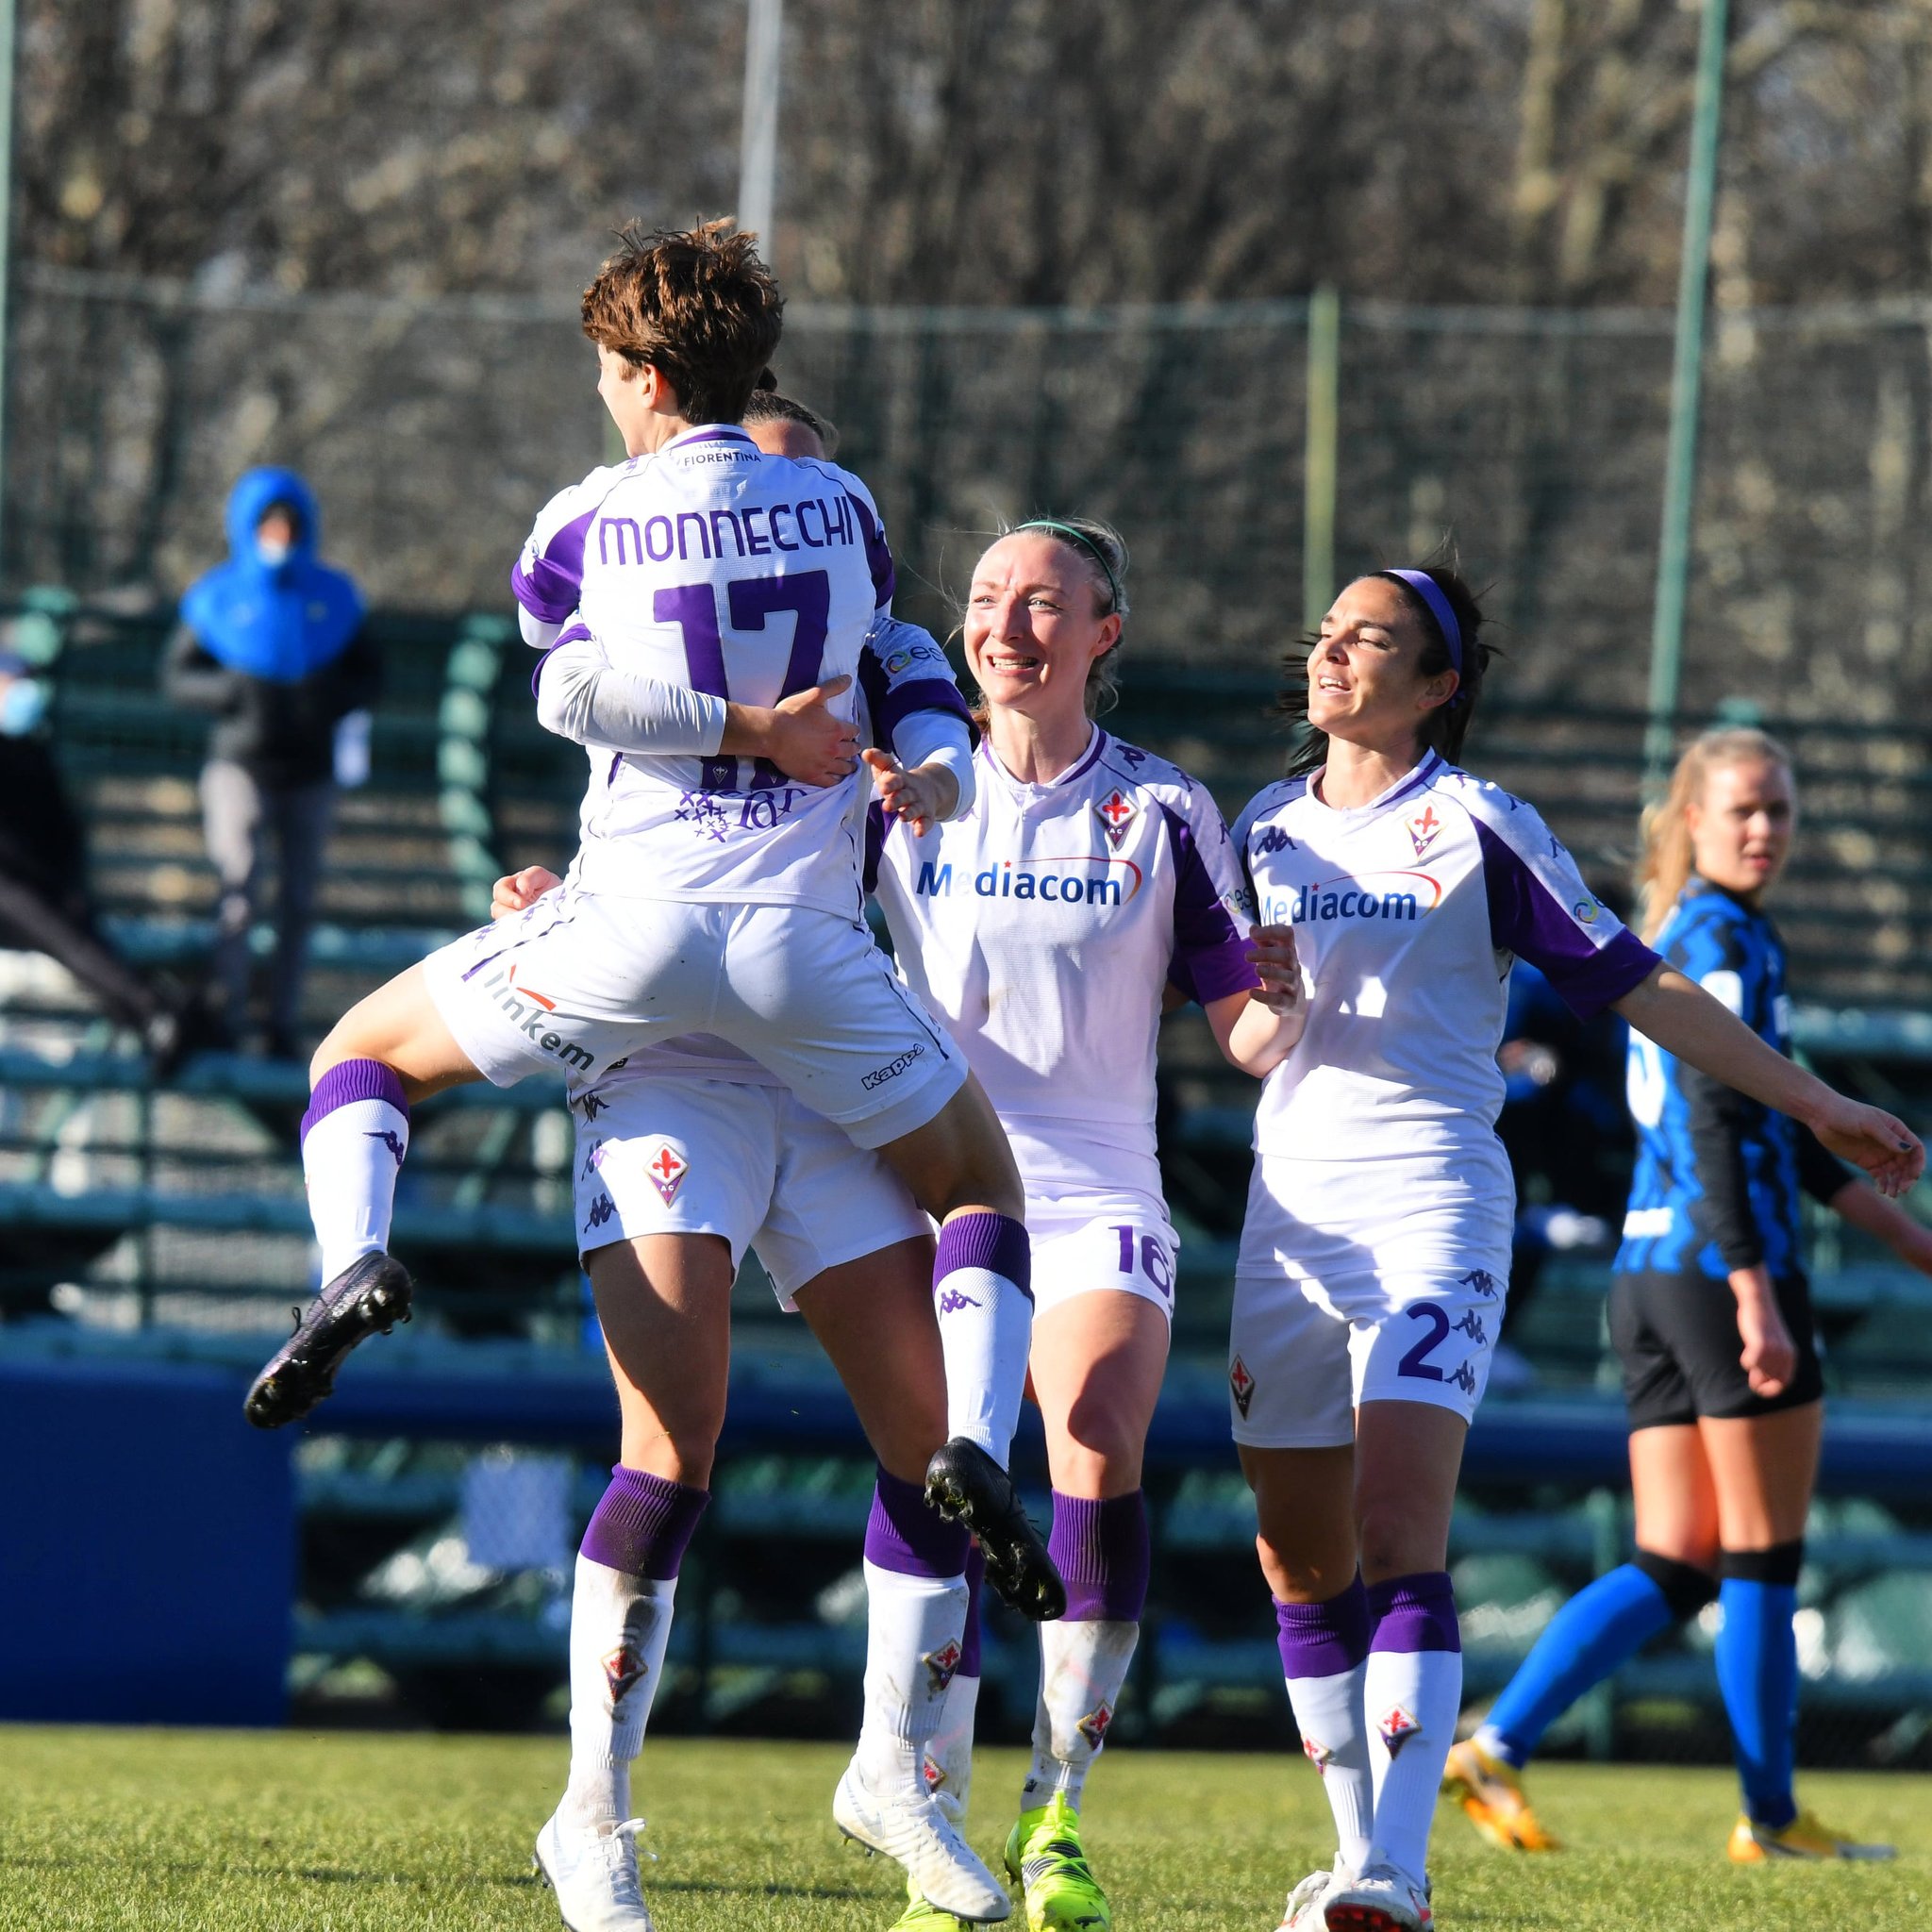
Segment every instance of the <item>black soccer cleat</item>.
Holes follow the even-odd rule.
[[[277,1428],[306,1416],[331,1392],[337,1370],[351,1351],[372,1333],[388,1333],[397,1320],[409,1321],[413,1285],[405,1268],[380,1251],[362,1256],[323,1289],[306,1312],[297,1308],[295,1332],[274,1355],[253,1383],[243,1406],[247,1422],[260,1429]]]
[[[1067,1607],[1066,1589],[1045,1542],[1025,1511],[1009,1475],[979,1446],[964,1437],[955,1437],[943,1444],[931,1458],[926,1473],[925,1500],[944,1520],[962,1522],[977,1540],[985,1558],[988,1579],[1009,1607],[1032,1622],[1060,1619]]]

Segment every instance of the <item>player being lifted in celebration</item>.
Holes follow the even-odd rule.
[[[895,978],[861,919],[853,759],[797,740],[850,720],[850,683],[870,629],[891,604],[893,562],[864,485],[834,464],[763,455],[738,422],[780,338],[782,299],[749,239],[720,223],[680,235],[628,232],[584,293],[583,328],[598,348],[599,391],[629,453],[547,505],[512,575],[514,591],[535,625],[565,625],[536,676],[540,713],[562,721],[547,691],[573,654],[597,653],[615,690],[630,676],[677,688],[708,747],[700,756],[616,747],[583,733],[591,765],[577,855],[562,891],[439,952],[358,1003],[317,1050],[303,1159],[325,1285],[249,1391],[249,1420],[273,1428],[308,1412],[351,1347],[408,1311],[410,1280],[386,1249],[411,1102],[462,1081],[562,1075],[581,1091],[642,1044],[705,1031],[753,1053],[860,1147],[880,1150],[941,1228],[934,1291],[959,1297],[987,1382],[1019,1396],[1032,1316],[1023,1190],[996,1117],[958,1051]],[[931,1489],[1047,1614],[1058,1582],[998,1462],[974,1442],[945,1445],[928,1473]],[[703,1504],[698,1489],[641,1474],[632,1503],[639,1561],[659,1564]]]
[[[1624,1369],[1637,1557],[1593,1582],[1553,1619],[1473,1739],[1451,1750],[1446,1785],[1491,1844],[1535,1852],[1555,1844],[1526,1803],[1518,1774],[1552,1722],[1653,1638],[1718,1599],[1724,1613],[1715,1657],[1746,1805],[1728,1845],[1735,1861],[1890,1857],[1890,1847],[1857,1844],[1799,1808],[1793,1794],[1793,1724],[1799,1677],[1793,1610],[1823,1424],[1823,1383],[1802,1250],[1801,1190],[1932,1274],[1932,1233],[1855,1177],[1800,1125],[1744,1098],[1637,1036],[1630,1044],[1628,1099],[1639,1132],[1639,1158],[1610,1292],[1607,1325]],[[1763,905],[1789,856],[1797,813],[1789,756],[1762,731],[1731,727],[1704,734],[1681,757],[1666,798],[1646,818],[1642,865],[1646,933],[1670,965],[1700,984],[1779,1053],[1790,1051],[1782,946]]]
[[[916,1895],[973,1922],[1008,1916],[1008,1899],[925,1789],[922,1766],[965,1634],[967,1534],[931,1510],[921,1491],[930,1457],[945,1439],[948,1398],[931,1278],[931,1226],[888,1165],[801,1103],[761,1065],[714,1037],[649,1044],[575,1096],[579,1239],[619,1391],[625,1439],[612,1488],[630,1492],[641,1473],[704,1494],[726,1406],[731,1281],[746,1247],[756,1247],[784,1307],[801,1313],[838,1370],[880,1461],[864,1554],[869,1606],[865,1718],[858,1750],[833,1803],[841,1829],[905,1864]],[[649,1932],[630,1809],[630,1766],[641,1751],[669,1636],[676,1587],[674,1561],[640,1575],[621,1513],[599,1510],[578,1556],[571,1626],[571,1771],[564,1797],[538,1837],[537,1860],[568,1924],[584,1932]],[[970,806],[974,782],[965,708],[926,633],[883,620],[859,664],[863,731],[881,719],[908,808]],[[545,704],[575,712],[591,734],[625,743],[649,732],[660,749],[705,750],[676,690],[613,676],[594,659],[566,667],[569,646],[544,673]],[[826,425],[802,406],[760,389],[743,420],[768,454],[823,457]],[[492,912],[519,915],[563,883],[544,868],[497,881]],[[851,729],[833,749],[849,757],[860,736]]]
[[[1172,765],[1108,734],[1093,715],[1110,697],[1127,605],[1125,545],[1105,524],[1042,519],[1017,527],[989,547],[973,573],[962,627],[967,664],[984,697],[973,809],[924,830],[874,814],[883,837],[875,890],[911,990],[950,1029],[999,1110],[1024,1179],[1038,1296],[1030,1374],[1045,1428],[1054,1494],[1051,1548],[1069,1589],[1065,1619],[1041,1625],[1041,1674],[1031,1759],[1005,1855],[1033,1931],[1110,1925],[1109,1907],[1082,1850],[1079,1815],[1086,1774],[1102,1745],[1136,1644],[1150,1569],[1141,1457],[1168,1353],[1178,1243],[1162,1197],[1154,1134],[1156,1042],[1164,999],[1198,998],[1224,1050],[1241,1065],[1249,1034],[1271,1047],[1282,1029],[1251,994],[1259,985],[1247,955],[1245,892],[1222,817],[1207,791]],[[956,1815],[966,1804],[977,1671],[970,1659],[954,1677],[929,1777]],[[970,1362],[948,1357],[954,1431],[997,1398]],[[901,1926],[954,1924],[915,1895]]]
[[[1922,1171],[1924,1149],[1892,1116],[1840,1097],[1786,1058],[1609,915],[1530,807],[1456,767],[1488,658],[1476,600],[1453,570],[1404,569],[1365,575],[1344,588],[1295,665],[1289,703],[1312,729],[1289,775],[1252,801],[1235,831],[1265,927],[1292,928],[1295,972],[1264,962],[1263,979],[1307,1000],[1306,1031],[1266,1082],[1257,1120],[1256,1163],[1237,1276],[1229,1358],[1233,1430],[1257,1503],[1260,1563],[1275,1602],[1284,1671],[1307,1752],[1321,1770],[1341,1839],[1334,1869],[1311,1874],[1290,1897],[1284,1926],[1407,1932],[1431,1924],[1425,1857],[1439,1785],[1461,1702],[1460,1638],[1445,1557],[1451,1508],[1467,1425],[1481,1395],[1506,1295],[1513,1207],[1511,1175],[1493,1126],[1504,1086],[1496,1061],[1511,956],[1527,958],[1580,1013],[1613,1007],[1645,1038],[1718,1081],[1799,1120],[1892,1193]]]

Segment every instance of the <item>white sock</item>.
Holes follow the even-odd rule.
[[[1022,1811],[1044,1806],[1057,1791],[1077,1811],[1088,1770],[1102,1749],[1140,1635],[1138,1621],[1048,1622],[1040,1626],[1043,1671],[1033,1735],[1033,1758],[1022,1791]]]
[[[1030,1255],[1023,1226],[1004,1216],[980,1212],[956,1215],[941,1231],[934,1277],[935,1307],[939,1317],[948,1391],[948,1436],[971,1439],[1005,1469],[1023,1401],[1031,1339]]]
[[[868,1559],[862,1564],[868,1590],[868,1637],[862,1726],[857,1755],[864,1783],[881,1796],[919,1796],[924,1792],[924,1749],[939,1730],[947,1692],[960,1657],[968,1592],[963,1575],[937,1578],[888,1570]]]
[[[357,1098],[333,1107],[318,1118],[311,1112],[304,1126],[302,1157],[309,1209],[321,1253],[321,1280],[326,1285],[365,1254],[388,1249],[396,1180],[408,1141],[408,1114],[385,1098]]]
[[[924,1769],[926,1787],[952,1823],[962,1824],[968,1808],[972,1780],[974,1730],[981,1680],[978,1675],[955,1674],[943,1697],[940,1724],[925,1746]]]
[[[1374,1810],[1369,1741],[1364,1718],[1364,1663],[1333,1675],[1288,1677],[1286,1681],[1293,1713],[1304,1740],[1304,1749],[1320,1773],[1337,1829],[1341,1860],[1357,1874],[1368,1860]]]
[[[673,1617],[676,1579],[658,1581],[625,1574],[579,1555],[576,1563],[569,1645],[572,1749],[569,1784],[559,1811],[577,1826],[607,1827],[630,1816],[630,1764],[641,1752],[646,1722],[661,1675]]]
[[[1444,1764],[1453,1741],[1461,1702],[1463,1660],[1460,1651],[1372,1651],[1364,1668],[1363,1696],[1370,1733],[1370,1758],[1374,1788],[1373,1860],[1385,1860],[1417,1882],[1425,1877],[1427,1851]]]

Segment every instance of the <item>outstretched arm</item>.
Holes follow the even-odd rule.
[[[1861,1168],[1884,1195],[1895,1196],[1924,1173],[1924,1149],[1915,1135],[1891,1114],[1844,1097],[1773,1048],[1700,987],[1671,967],[1661,965],[1612,1006],[1627,1023],[1686,1063],[1808,1126],[1827,1149]]]

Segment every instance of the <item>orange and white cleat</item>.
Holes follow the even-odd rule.
[[[1787,1826],[1774,1829],[1741,1815],[1728,1839],[1727,1853],[1734,1863],[1748,1864],[1787,1859],[1866,1861],[1886,1861],[1896,1857],[1895,1848],[1889,1844],[1857,1842],[1828,1827],[1808,1810],[1802,1810]]]
[[[1455,1798],[1480,1836],[1494,1848],[1508,1851],[1547,1852],[1560,1849],[1559,1841],[1540,1824],[1528,1803],[1516,1769],[1471,1739],[1453,1746],[1446,1762],[1442,1785],[1444,1794]]]

